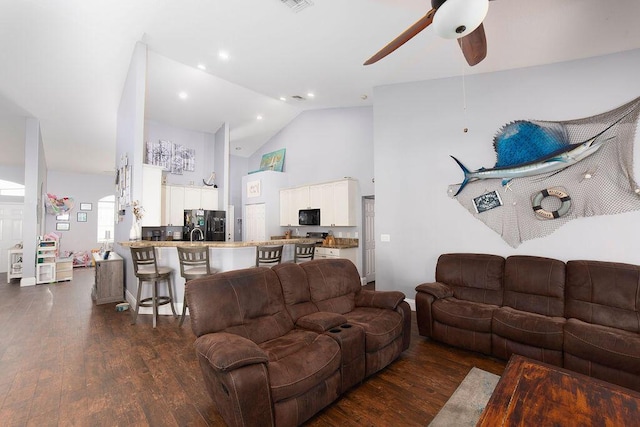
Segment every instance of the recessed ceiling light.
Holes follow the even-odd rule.
[[[256,120],[262,120],[263,118],[263,116],[262,115],[258,115],[256,118],[258,119]]]
[[[180,99],[186,99],[188,98],[188,94],[185,92],[183,91],[178,94],[178,95]]]
[[[314,93],[310,92],[308,92],[307,95],[309,98],[313,98],[315,96]]]
[[[286,101],[287,100],[286,97],[282,96],[279,98],[281,101]]]
[[[198,68],[202,70],[206,70],[206,66],[203,64],[201,63],[197,65],[197,69]]]
[[[225,51],[219,51],[218,56],[221,60],[225,61],[229,60],[229,53]]]

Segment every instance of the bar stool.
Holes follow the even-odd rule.
[[[180,264],[180,271],[181,275],[185,280],[185,287],[188,281],[198,278],[208,276],[215,272],[215,270],[211,269],[209,262],[209,250],[208,246],[200,246],[198,247],[177,247],[178,256]],[[183,307],[181,317],[179,322],[179,326],[182,326],[186,314],[187,302],[185,289],[185,295],[183,299]]]
[[[158,311],[158,307],[169,303],[174,317],[178,317],[173,303],[174,300],[171,279],[173,271],[170,267],[158,266],[156,260],[155,247],[145,247],[137,248],[131,247],[131,251],[134,268],[134,273],[138,280],[137,302],[131,325],[136,323],[140,305],[141,307],[153,307],[153,328],[156,327]],[[152,297],[141,299],[142,283],[149,282],[153,283],[152,292]],[[158,281],[167,281],[169,296],[158,296]]]
[[[263,266],[272,266],[280,263],[281,261],[283,249],[283,245],[277,246],[256,246],[256,267]]]
[[[295,246],[294,259],[294,263],[304,262],[306,261],[310,261],[314,259],[315,252],[315,248],[316,244],[314,243],[296,243]]]

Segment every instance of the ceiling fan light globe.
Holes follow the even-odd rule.
[[[434,29],[439,36],[443,38],[450,39],[460,38],[465,36],[475,30],[483,21],[487,14],[489,6],[489,0],[447,0],[437,9],[432,22]]]

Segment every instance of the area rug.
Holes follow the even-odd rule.
[[[473,367],[459,386],[440,411],[429,425],[430,427],[475,426],[479,419],[500,377],[496,375],[477,368]]]

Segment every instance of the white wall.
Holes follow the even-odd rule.
[[[143,151],[144,147],[144,108],[146,85],[147,47],[142,43],[137,43],[132,53],[131,61],[124,86],[118,110],[116,145],[116,157],[113,164],[118,168],[122,156],[126,155],[132,167],[132,181],[131,200],[141,200]],[[114,251],[124,258],[126,292],[136,296],[137,282],[133,271],[130,250],[116,243],[129,240],[129,231],[133,221],[133,216],[130,207],[126,207],[124,217],[121,222],[116,223],[114,234]]]
[[[499,128],[510,121],[520,119],[562,120],[581,118],[608,111],[640,95],[640,49],[620,54],[537,67],[466,77],[466,115],[463,109],[461,77],[380,87],[374,90],[374,139],[376,182],[376,288],[381,289],[399,289],[413,299],[416,284],[433,280],[437,256],[447,252],[477,252],[503,255],[522,254],[544,256],[561,259],[590,259],[640,263],[640,212],[576,219],[563,226],[550,236],[525,242],[515,249],[507,245],[499,235],[474,218],[455,200],[447,197],[447,185],[462,182],[462,173],[448,155],[454,155],[471,168],[492,167],[496,161],[491,140]],[[635,177],[639,177],[640,146],[635,138]],[[391,242],[380,242],[380,234],[390,234]]]
[[[98,200],[106,196],[115,194],[115,176],[107,174],[102,175],[73,173],[56,171],[49,171],[47,178],[47,192],[62,197],[73,197],[75,204],[74,209],[70,211],[70,231],[56,231],[56,216],[47,214],[45,221],[46,232],[57,232],[61,237],[59,250],[62,252],[67,251],[71,252],[88,251],[92,249],[99,249],[100,245],[97,241]],[[81,203],[92,203],[92,210],[87,212],[87,222],[77,222],[77,215]]]
[[[373,195],[375,190],[373,164],[373,109],[369,107],[314,110],[303,112],[268,142],[249,159],[248,165],[249,171],[257,171],[263,154],[286,148],[284,171],[287,179],[285,187],[290,187],[325,182],[350,177],[358,181],[356,209],[357,227],[334,227],[330,229],[337,238],[341,232],[343,237],[362,237],[362,197]],[[329,231],[328,227],[297,227],[301,235],[306,235],[306,231]],[[362,267],[362,254],[358,251],[357,266]],[[279,232],[273,231],[277,236],[284,233],[285,228],[280,228]],[[279,200],[274,200],[275,206],[279,206]]]

